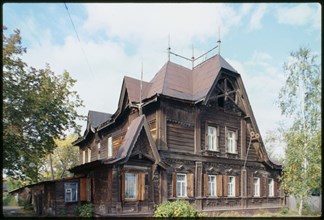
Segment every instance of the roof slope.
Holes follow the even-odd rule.
[[[222,67],[223,68],[236,73],[238,72],[223,58],[219,55],[217,55],[200,64],[193,69],[189,69],[183,66],[170,62],[165,63],[150,82],[142,82],[143,90],[142,99],[146,99],[158,94],[186,100],[195,101],[205,97],[212,86]],[[124,77],[125,85],[131,102],[139,102],[140,84],[140,80],[129,77]]]
[[[89,123],[91,128],[96,128],[100,126],[103,123],[107,121],[111,118],[112,115],[108,113],[99,112],[90,110],[88,113],[89,120],[88,123]]]

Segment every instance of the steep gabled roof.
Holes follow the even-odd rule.
[[[98,128],[101,124],[107,121],[111,118],[112,114],[106,113],[95,111],[90,110],[88,113],[88,118],[89,118],[88,122],[92,130],[93,129]]]
[[[121,161],[128,161],[129,158],[133,150],[142,130],[144,130],[145,134],[145,136],[148,140],[150,149],[152,150],[154,158],[156,164],[162,165],[164,167],[163,163],[162,163],[154,141],[151,135],[149,127],[145,116],[141,115],[132,121],[125,136],[121,145],[118,150],[116,157],[103,163],[108,164],[112,164]],[[146,153],[148,152],[144,152],[142,153]]]

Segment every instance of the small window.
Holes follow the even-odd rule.
[[[230,153],[235,153],[237,152],[236,147],[236,132],[232,131],[228,131],[227,144],[227,151]]]
[[[137,174],[133,173],[125,173],[125,199],[136,199],[137,197]]]
[[[98,148],[98,159],[100,159],[101,147],[101,143],[99,142],[97,146]]]
[[[92,149],[88,148],[88,162],[91,162],[91,150]]]
[[[64,183],[65,195],[65,202],[74,202],[78,201],[78,183],[74,183],[70,182],[71,183]]]
[[[234,197],[235,195],[235,177],[233,176],[229,176],[228,179],[228,196],[230,197]]]
[[[186,197],[187,195],[187,183],[186,174],[177,174],[176,178],[177,180],[176,189],[177,195],[176,193],[177,197]]]
[[[214,151],[218,150],[217,141],[217,131],[216,127],[208,126],[208,150]]]
[[[108,140],[108,158],[112,157],[112,146],[113,148],[112,143],[112,137],[109,137]]]
[[[253,178],[254,184],[254,195],[255,197],[259,197],[260,195],[260,178],[256,177]]]
[[[216,176],[214,175],[208,175],[208,195],[211,196],[216,196]]]
[[[271,178],[269,178],[268,181],[268,186],[269,192],[268,192],[270,197],[273,196],[274,196],[274,180]]]

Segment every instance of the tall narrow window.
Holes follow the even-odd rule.
[[[216,196],[216,176],[214,175],[208,175],[208,195],[211,196]]]
[[[260,197],[260,178],[256,177],[253,178],[254,182],[254,196],[258,197],[259,195]]]
[[[136,199],[137,197],[137,174],[131,173],[125,173],[125,199]]]
[[[218,150],[217,141],[217,131],[216,127],[208,126],[208,150],[210,150],[214,151]]]
[[[112,157],[112,147],[113,149],[112,142],[112,137],[109,137],[108,140],[108,158]]]
[[[98,142],[98,147],[97,145],[98,149],[98,159],[100,159],[101,148],[101,144],[102,143]]]
[[[187,185],[186,174],[177,174],[177,186],[176,184],[177,197],[186,197],[187,195]]]
[[[88,162],[91,162],[91,148],[88,148]]]
[[[235,177],[233,176],[229,176],[228,179],[228,196],[230,197],[234,197],[235,195]]]
[[[227,142],[227,152],[232,153],[236,153],[236,133],[233,131],[228,131]]]
[[[83,165],[86,161],[85,162],[86,158],[86,151],[84,150],[82,150],[82,163]]]
[[[269,192],[268,192],[270,197],[273,196],[274,196],[274,180],[271,178],[269,178],[268,181],[268,188]]]

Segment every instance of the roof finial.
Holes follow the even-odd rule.
[[[141,74],[140,89],[140,95],[139,110],[139,115],[142,115],[142,89],[143,75],[143,63],[142,61],[141,70]]]
[[[220,35],[220,27],[218,27],[218,42],[217,40],[218,46],[218,55],[220,55],[220,42],[221,44]]]
[[[170,43],[170,33],[168,36],[168,61],[170,61],[170,54],[171,50]]]

